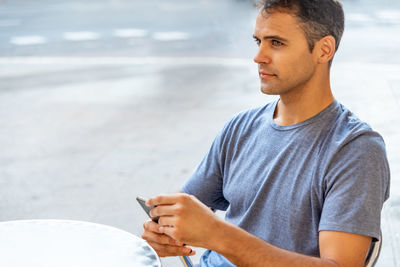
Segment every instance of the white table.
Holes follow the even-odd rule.
[[[56,220],[23,220],[17,221],[0,222],[0,266],[9,267],[118,267],[161,267],[161,262],[154,250],[142,239],[132,234],[113,227],[91,223],[78,221]]]

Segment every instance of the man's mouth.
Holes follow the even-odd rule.
[[[262,71],[259,71],[259,77],[262,79],[268,79],[275,78],[277,75],[270,73]]]

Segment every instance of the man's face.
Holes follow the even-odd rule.
[[[296,17],[288,13],[274,12],[268,15],[262,11],[257,15],[254,37],[259,47],[258,52],[254,59],[258,66],[259,74],[261,82],[261,91],[266,94],[281,95],[300,90],[304,87],[314,74],[316,65],[313,55],[310,51],[303,31]]]

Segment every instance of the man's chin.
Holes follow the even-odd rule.
[[[260,90],[263,94],[270,95],[279,95],[279,90],[278,90],[275,88],[268,87],[264,86],[262,86],[261,85]]]

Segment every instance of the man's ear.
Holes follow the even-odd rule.
[[[321,64],[326,63],[328,63],[333,57],[335,53],[335,38],[332,36],[326,36],[316,42],[315,46],[315,50],[317,58],[317,62]]]

